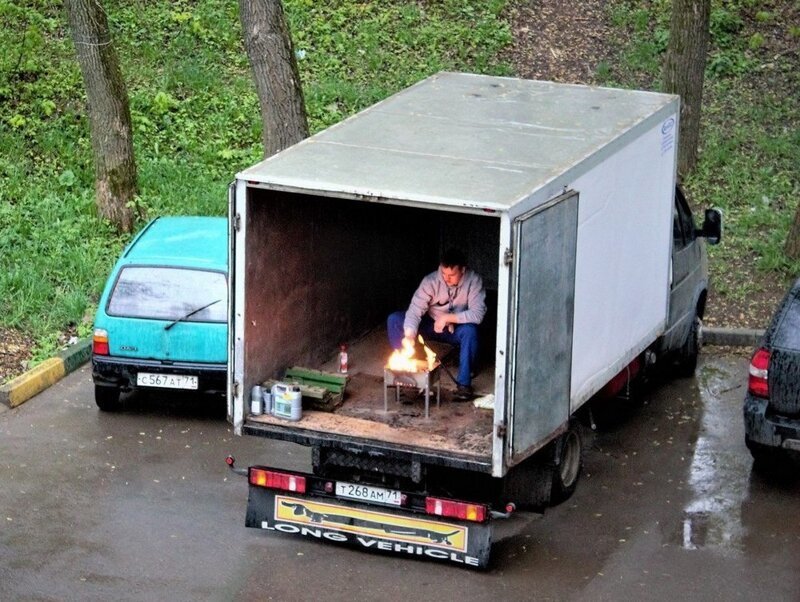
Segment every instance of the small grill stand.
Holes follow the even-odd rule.
[[[436,387],[436,403],[438,408],[440,404],[440,362],[436,361],[432,370],[428,371],[426,362],[421,362],[419,370],[415,372],[392,370],[387,367],[384,368],[384,411],[388,411],[388,387],[395,387],[395,400],[399,405],[400,399],[400,388],[415,388],[418,392],[424,390],[425,394],[425,418],[429,418],[429,404],[432,385]]]

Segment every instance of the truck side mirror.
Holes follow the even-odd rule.
[[[706,209],[704,220],[702,227],[697,233],[698,236],[701,236],[706,238],[708,244],[715,245],[720,242],[722,235],[722,214],[720,209]]]

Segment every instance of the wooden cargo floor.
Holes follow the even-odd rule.
[[[492,410],[476,408],[472,402],[457,401],[453,399],[455,384],[440,367],[441,400],[437,408],[435,388],[430,393],[430,417],[425,419],[424,392],[415,395],[416,389],[401,389],[401,403],[396,402],[394,387],[388,388],[388,411],[384,411],[384,366],[391,351],[383,328],[379,328],[349,345],[349,379],[343,404],[332,413],[304,409],[302,421],[293,424],[300,429],[373,440],[409,447],[451,452],[477,457],[491,457]],[[480,363],[473,381],[476,397],[493,393],[494,379],[494,367]],[[458,366],[457,350],[447,355],[449,347],[431,343],[431,347],[444,358],[445,365],[455,376]],[[283,420],[268,416],[249,417],[254,422],[269,424],[287,424]],[[338,354],[327,363],[312,368],[335,372],[338,366]]]

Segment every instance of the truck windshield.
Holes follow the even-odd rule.
[[[144,266],[127,266],[121,271],[110,297],[106,313],[112,316],[169,320],[181,320],[191,322],[227,322],[227,304],[219,301],[227,299],[227,286],[225,273],[193,269]],[[195,312],[198,307],[203,309]]]

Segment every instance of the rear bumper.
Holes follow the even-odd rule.
[[[770,412],[768,400],[747,394],[745,398],[744,409],[745,436],[751,441],[765,446],[790,449],[800,451],[800,417],[788,417]]]
[[[305,474],[311,492],[303,494],[276,490],[250,485],[245,526],[264,530],[342,544],[361,549],[419,558],[429,558],[475,568],[487,568],[491,547],[491,522],[477,523],[432,516],[410,509],[351,501],[317,491],[324,480]]]
[[[223,393],[227,390],[227,364],[213,364],[178,362],[168,364],[155,360],[143,360],[92,355],[92,375],[95,384],[101,386],[117,387],[127,391],[136,388],[136,375],[140,372],[171,374],[190,375],[198,377],[198,392]]]

